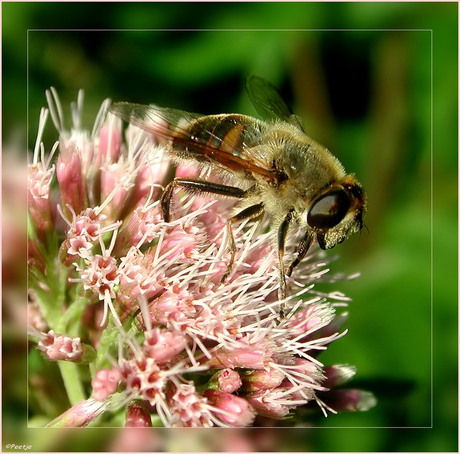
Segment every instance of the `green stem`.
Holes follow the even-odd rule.
[[[81,382],[79,378],[79,372],[78,365],[74,363],[70,362],[62,361],[58,361],[58,364],[67,394],[71,405],[75,405],[81,401],[86,399],[85,393]]]
[[[65,333],[70,336],[78,336],[78,332],[80,328],[80,321],[83,313],[85,309],[88,304],[88,300],[86,297],[78,295],[79,292],[77,290],[77,295],[74,302],[69,306],[63,315],[61,315],[60,319],[56,328],[57,332]]]

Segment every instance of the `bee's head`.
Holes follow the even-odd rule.
[[[361,186],[352,175],[348,175],[339,182],[331,185],[324,189],[313,201],[307,213],[307,223],[316,235],[319,246],[323,249],[329,249],[342,242],[352,233],[358,232],[363,227],[363,215],[366,209],[366,196]]]

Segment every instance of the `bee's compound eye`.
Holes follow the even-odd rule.
[[[338,224],[345,216],[350,208],[351,202],[347,193],[343,190],[337,190],[323,195],[316,200],[307,215],[307,221],[310,226],[316,228],[331,228]]]

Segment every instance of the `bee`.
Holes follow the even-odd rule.
[[[246,87],[250,100],[264,121],[241,114],[224,114],[204,116],[174,109],[120,102],[112,105],[109,111],[124,120],[152,134],[158,142],[164,144],[171,157],[179,162],[187,161],[231,175],[246,185],[247,189],[198,179],[175,178],[166,187],[161,198],[161,209],[165,221],[169,223],[171,198],[177,188],[192,194],[210,194],[237,199],[234,210],[226,225],[229,260],[222,281],[227,279],[234,264],[236,249],[232,226],[237,222],[258,217],[265,212],[271,217],[271,227],[277,236],[281,299],[286,298],[286,278],[303,259],[315,241],[324,249],[329,249],[342,242],[352,233],[359,231],[363,225],[363,215],[366,209],[366,197],[361,185],[352,174],[347,174],[339,160],[324,147],[307,136],[297,116],[293,115],[274,86],[263,78],[252,76],[247,80]],[[302,230],[303,236],[297,246],[295,259],[286,267],[284,260],[285,245],[289,228],[295,224]]]

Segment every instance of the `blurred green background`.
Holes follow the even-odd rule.
[[[33,148],[40,109],[46,103],[44,91],[54,85],[65,107],[76,98],[78,89],[84,88],[88,129],[103,99],[155,104],[203,113],[239,112],[256,115],[244,91],[244,78],[253,72],[276,84],[292,109],[302,117],[308,134],[331,149],[350,172],[355,172],[367,191],[369,211],[365,220],[367,228],[329,253],[339,258],[331,265],[334,271],[350,274],[360,270],[360,279],[324,285],[324,290],[341,290],[351,297],[348,334],[321,356],[323,362],[355,364],[358,372],[351,386],[374,391],[379,404],[369,412],[334,415],[314,422],[322,428],[238,431],[182,431],[180,440],[165,430],[131,450],[221,451],[232,445],[267,451],[457,451],[458,405],[457,253],[458,87],[458,3],[188,3],[2,3],[3,71],[3,150],[14,140]],[[24,329],[17,330],[18,311],[9,307],[26,298],[22,272],[14,272],[24,255],[15,253],[4,257],[3,406],[3,451],[9,443],[32,443],[32,451],[114,451],[123,445],[116,430],[82,430],[49,434],[49,430],[27,429],[26,342]],[[49,148],[57,137],[50,125],[44,138]],[[4,186],[4,200],[12,196]],[[3,172],[9,172],[4,159]]]

